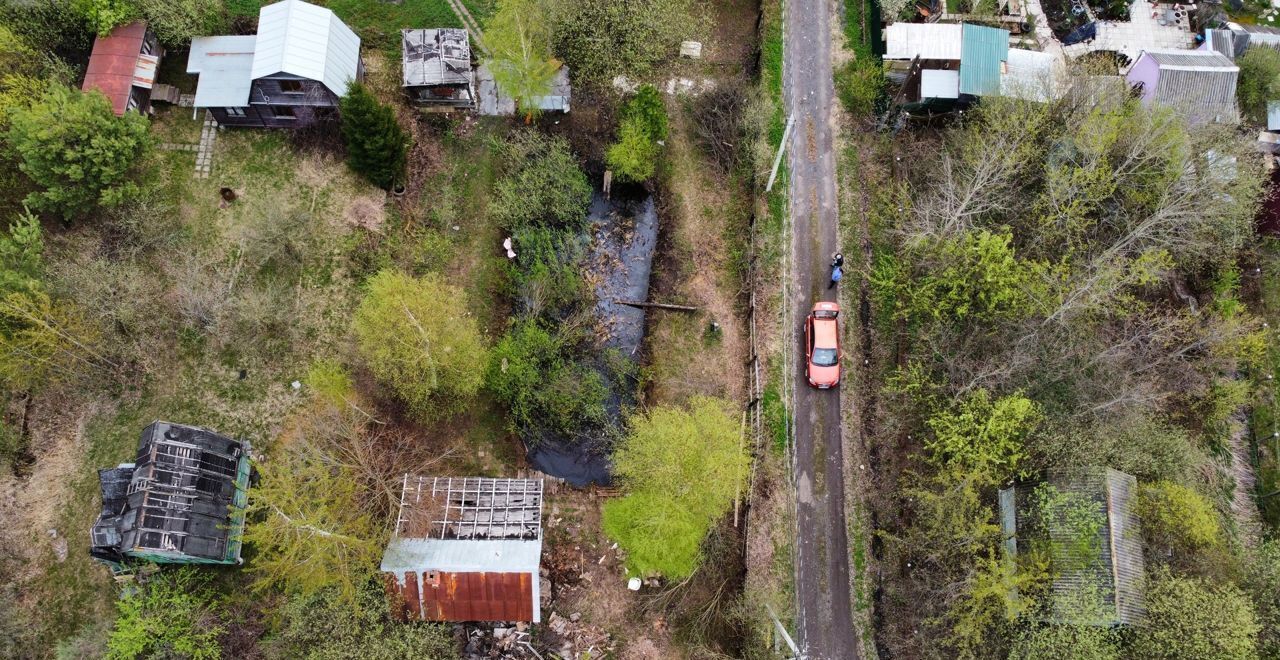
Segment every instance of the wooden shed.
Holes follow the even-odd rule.
[[[97,90],[104,94],[110,102],[114,113],[119,117],[130,109],[145,114],[149,113],[151,106],[151,93],[163,51],[156,37],[142,20],[117,27],[105,36],[96,37],[82,86],[83,91]]]

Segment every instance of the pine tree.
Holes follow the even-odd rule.
[[[354,82],[349,85],[347,95],[341,100],[342,132],[347,146],[349,166],[374,184],[388,189],[404,172],[409,139],[397,122],[393,108],[380,102],[360,83]]]

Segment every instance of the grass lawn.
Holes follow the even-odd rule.
[[[462,27],[462,23],[453,12],[446,0],[405,0],[398,4],[376,0],[322,0],[319,4],[329,7],[361,37],[366,47],[382,49],[397,61],[400,57],[400,30],[410,28]],[[486,4],[485,0],[471,0],[468,9],[474,4],[478,6]]]

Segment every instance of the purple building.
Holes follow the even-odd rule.
[[[1238,123],[1239,119],[1236,104],[1236,91],[1239,69],[1227,56],[1212,50],[1144,50],[1126,76],[1129,85],[1139,93],[1145,106],[1158,105],[1171,108],[1181,113],[1193,124],[1222,123]]]

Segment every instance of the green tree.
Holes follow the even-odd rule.
[[[986,389],[977,389],[947,409],[936,412],[926,422],[933,434],[925,440],[925,446],[934,460],[956,466],[966,473],[986,478],[995,483],[1020,473],[1021,463],[1026,457],[1023,440],[1038,426],[1044,415],[1037,404],[1019,393],[1011,394],[994,400]]]
[[[1250,551],[1241,582],[1254,603],[1261,627],[1260,642],[1261,656],[1267,660],[1280,660],[1280,587],[1280,540],[1268,539]]]
[[[622,116],[624,120],[634,120],[639,123],[647,137],[654,142],[665,140],[668,136],[669,128],[666,106],[658,89],[650,84],[643,84],[636,90],[636,94],[625,103],[622,109]]]
[[[619,74],[639,78],[650,72],[655,65],[674,54],[680,42],[704,24],[692,11],[692,3],[687,0],[559,0],[555,3],[554,50],[565,58],[577,78],[593,84],[607,83]]]
[[[263,591],[282,588],[307,595],[331,587],[349,604],[354,603],[359,586],[373,574],[386,534],[365,508],[366,502],[355,475],[350,469],[331,465],[310,452],[286,448],[268,460],[256,465],[261,480],[251,496],[248,514],[252,522],[246,526],[244,540],[256,549],[253,563],[247,570],[256,575],[255,589]]]
[[[337,589],[330,587],[305,595],[292,595],[279,612],[283,621],[278,634],[266,644],[276,657],[312,660],[396,660],[404,658],[427,660],[451,660],[459,656],[450,629],[442,624],[397,621],[393,617],[393,606],[380,579],[371,579],[360,582],[354,607]]]
[[[36,104],[15,110],[12,115],[9,142],[20,157],[20,169],[44,190],[29,194],[26,201],[30,208],[54,212],[68,219],[80,218],[98,206],[108,207],[118,205],[137,189],[128,176],[149,145],[148,120],[137,113],[127,113],[122,117],[115,116],[107,99],[98,92],[85,93],[55,85]]]
[[[43,290],[44,263],[43,258],[44,243],[42,229],[38,219],[29,212],[22,212],[9,227],[7,235],[0,235],[0,294],[31,294]]]
[[[585,229],[587,224],[586,210],[591,200],[592,189],[564,138],[547,136],[535,131],[521,130],[501,146],[502,170],[494,188],[494,195],[489,204],[490,211],[501,226],[513,232],[534,226],[577,231]]]
[[[1242,114],[1251,122],[1266,125],[1267,107],[1268,101],[1280,101],[1280,52],[1270,47],[1247,48],[1243,56],[1237,60],[1239,71],[1237,95]]]
[[[162,44],[170,48],[187,48],[192,38],[205,35],[219,33],[224,27],[224,9],[221,0],[137,0],[141,13]]]
[[[514,99],[520,112],[524,113],[526,124],[540,111],[538,100],[550,92],[553,79],[562,64],[551,55],[551,33],[545,9],[539,0],[501,0],[495,13],[486,26],[483,38],[490,52],[488,64],[496,83],[502,91]]]
[[[613,452],[614,473],[629,491],[625,497],[607,503],[604,513],[604,530],[628,552],[627,565],[631,573],[644,575],[659,573],[673,580],[689,576],[698,564],[698,548],[709,527],[729,509],[746,481],[750,460],[742,448],[737,425],[724,400],[695,396],[685,409],[661,406],[630,419],[630,431]]]
[[[485,357],[477,322],[470,310],[464,290],[446,283],[435,273],[416,279],[394,270],[384,270],[369,279],[366,296],[355,311],[353,326],[360,352],[375,377],[398,395],[420,419],[435,419],[452,413],[478,390],[482,381]]]
[[[221,658],[223,653],[217,638],[226,628],[217,620],[216,597],[209,585],[210,574],[194,567],[182,567],[175,570],[165,570],[149,578],[136,592],[117,601],[118,615],[107,642],[107,657],[111,660],[159,659],[179,657],[200,660]]]
[[[340,101],[342,130],[348,153],[348,162],[352,170],[358,173],[374,184],[388,189],[403,176],[410,139],[397,122],[394,110],[391,106],[380,103],[363,84],[354,81],[349,84],[346,95]]]
[[[1196,658],[1200,660],[1240,660],[1256,657],[1260,628],[1250,600],[1235,586],[1228,584],[1214,585],[1197,578],[1177,577],[1162,569],[1149,576],[1146,597],[1146,625],[1134,627],[1131,651],[1134,656],[1154,660]]]
[[[1118,636],[1115,630],[1103,626],[1060,624],[1037,624],[1028,622],[1014,635],[1008,660],[1119,660],[1121,656]]]

